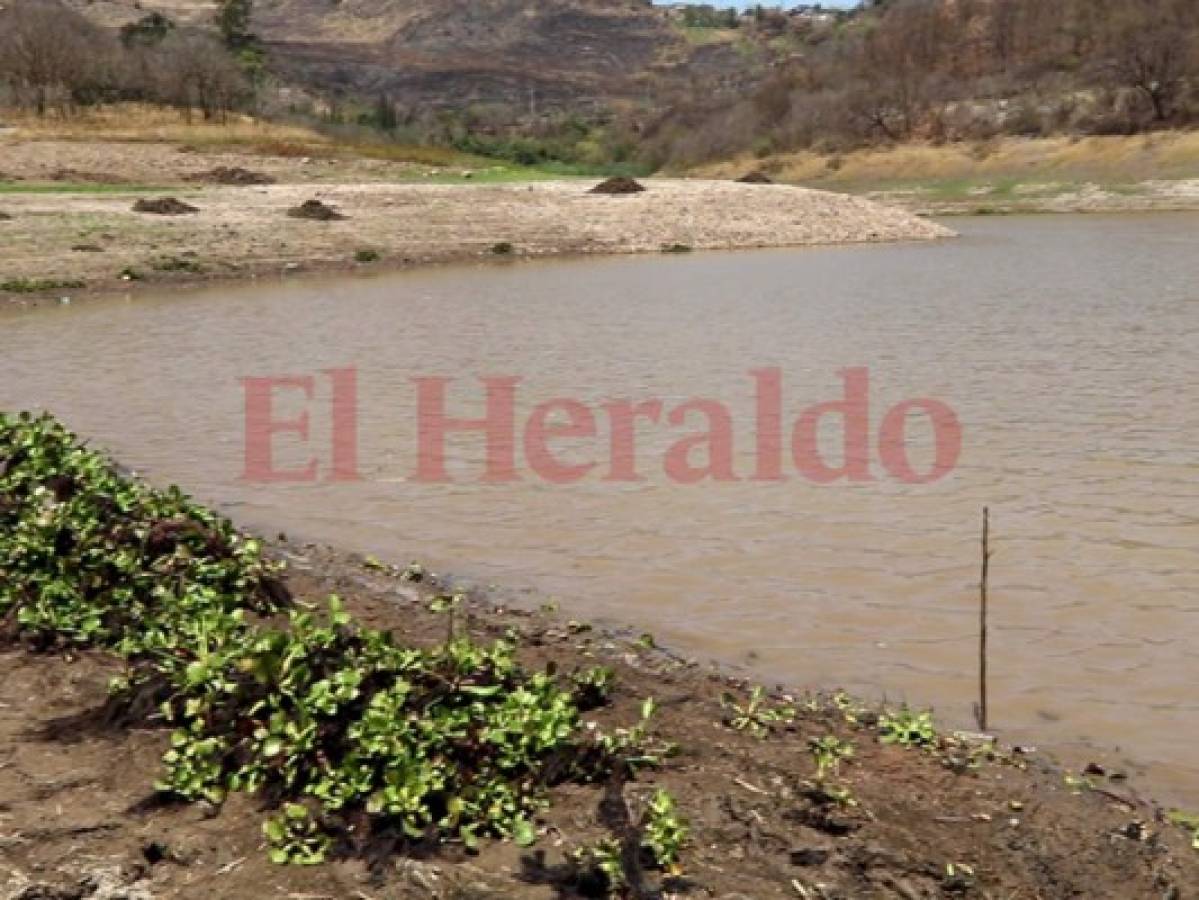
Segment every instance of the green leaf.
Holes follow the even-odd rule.
[[[538,836],[536,829],[527,819],[519,818],[513,822],[512,829],[512,837],[516,844],[521,847],[529,847],[536,843]]]

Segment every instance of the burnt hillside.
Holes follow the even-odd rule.
[[[251,25],[268,49],[271,71],[316,95],[363,99],[385,94],[401,106],[462,109],[473,105],[505,107],[520,119],[563,110],[585,114],[621,101],[646,101],[690,85],[699,77],[735,78],[747,68],[747,59],[731,46],[693,46],[662,12],[640,0],[383,0],[257,0]],[[93,22],[114,29],[155,11],[183,26],[211,28],[216,3],[177,0],[70,0],[71,4]]]

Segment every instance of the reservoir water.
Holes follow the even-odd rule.
[[[176,482],[249,527],[333,544],[554,598],[571,616],[626,624],[687,655],[742,664],[762,680],[853,691],[931,706],[951,725],[970,726],[975,685],[980,516],[990,506],[994,541],[991,588],[991,719],[1004,739],[1051,748],[1079,761],[1102,757],[1166,800],[1199,807],[1199,405],[1199,215],[1018,217],[953,221],[962,238],[942,243],[575,260],[435,269],[373,277],[291,281],[116,299],[0,314],[0,409],[45,408],[157,483]],[[799,474],[784,453],[783,480],[757,480],[755,370],[778,371],[785,432],[806,407],[839,398],[846,369],[867,370],[869,481],[818,483]],[[486,411],[482,378],[513,378],[516,481],[484,481],[487,446],[481,434],[454,434],[446,442],[448,484],[418,480],[418,379],[446,378],[447,415],[478,418]],[[961,452],[952,471],[931,484],[893,477],[877,444],[887,410],[912,398],[932,398],[953,411],[961,428]],[[311,401],[297,388],[275,390],[275,418],[310,415],[309,444],[284,431],[274,436],[275,466],[285,470],[318,458],[317,483],[253,483],[244,479],[246,378],[312,376]],[[663,468],[672,445],[705,429],[700,413],[670,424],[670,410],[701,397],[728,411],[730,480],[683,483]],[[565,397],[594,420],[595,434],[550,441],[559,463],[598,464],[573,483],[541,477],[529,466],[523,430],[538,405]],[[355,369],[357,399],[347,418],[357,439],[358,482],[329,480],[333,381],[323,371]],[[661,401],[659,424],[641,418],[634,428],[635,459],[611,459],[611,401]],[[910,463],[921,473],[932,464],[932,431],[917,409],[907,421]],[[818,444],[835,469],[840,451],[839,420],[824,417]],[[633,465],[640,480],[611,479],[612,466]]]

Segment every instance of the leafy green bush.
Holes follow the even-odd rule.
[[[57,645],[100,646],[130,657],[143,655],[181,661],[191,654],[206,630],[218,634],[241,632],[245,611],[271,613],[287,599],[276,566],[266,560],[258,542],[238,534],[228,521],[193,503],[175,488],[160,492],[120,474],[105,457],[80,445],[72,434],[50,417],[0,415],[0,617],[15,624],[24,640],[40,648]]]
[[[480,647],[464,637],[427,651],[397,646],[388,633],[356,627],[334,597],[327,622],[308,612],[292,611],[286,629],[262,629],[192,668],[184,680],[168,678],[169,695],[160,708],[164,719],[177,728],[159,789],[187,798],[219,802],[228,790],[251,791],[309,806],[323,834],[349,836],[351,823],[370,822],[365,835],[360,826],[355,841],[390,833],[411,840],[456,838],[471,847],[482,834],[530,842],[533,832],[528,818],[540,807],[545,765],[580,741],[579,714],[571,696],[546,673],[524,674],[517,668],[509,642]],[[162,672],[153,662],[136,673],[133,681],[151,684]],[[267,830],[278,849],[277,820]],[[296,836],[290,827],[281,839],[284,846]]]
[[[335,596],[323,616],[292,603],[260,545],[173,488],[161,492],[124,475],[50,417],[0,415],[0,616],[11,636],[43,649],[64,645],[101,647],[124,657],[127,669],[111,686],[113,712],[137,719],[138,710],[155,709],[151,719],[174,728],[157,789],[182,799],[220,804],[230,791],[253,792],[279,810],[264,825],[272,860],[309,865],[374,843],[458,841],[472,847],[484,835],[531,843],[536,836],[531,817],[545,802],[546,788],[559,780],[592,781],[655,763],[661,752],[650,745],[648,727],[655,705],[647,699],[639,725],[607,734],[580,721],[580,710],[604,703],[612,683],[609,670],[594,669],[559,685],[552,671],[524,673],[510,641],[479,645],[453,629],[454,597],[439,603],[451,622],[443,645],[425,649],[398,646],[390,633],[357,626]],[[657,797],[649,837],[662,863],[674,866],[685,832],[670,801]]]
[[[754,686],[747,704],[739,705],[731,694],[725,693],[722,697],[722,706],[728,711],[724,723],[735,730],[747,732],[759,738],[765,738],[776,725],[786,725],[795,719],[795,710],[788,706],[772,706],[767,699],[765,691],[761,686]]]

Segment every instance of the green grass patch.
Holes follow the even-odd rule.
[[[0,282],[0,292],[24,294],[38,293],[66,289],[78,289],[86,287],[85,281],[75,279],[40,279],[16,278]]]
[[[653,172],[646,166],[631,164],[592,165],[564,162],[547,162],[529,166],[485,160],[477,169],[434,171],[421,174],[415,172],[401,175],[400,180],[410,183],[453,184],[517,184],[556,180],[597,179],[616,176],[645,177]]]

